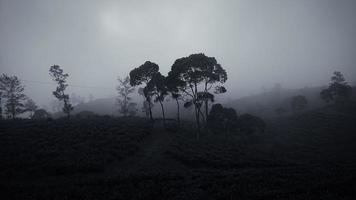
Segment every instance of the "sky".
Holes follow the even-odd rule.
[[[285,88],[315,87],[327,84],[333,71],[337,70],[342,72],[350,83],[355,83],[356,69],[356,0],[196,0],[115,0],[0,0],[0,73],[19,76],[25,86],[26,94],[40,105],[45,105],[54,98],[51,92],[56,88],[48,73],[49,67],[54,64],[59,65],[70,75],[68,93],[74,92],[85,97],[92,93],[96,99],[114,96],[118,77],[124,77],[134,68],[149,60],[158,64],[162,74],[166,75],[176,59],[200,52],[216,58],[229,75],[226,84],[227,92],[226,97],[235,98],[260,92],[262,87],[270,88],[278,82]]]

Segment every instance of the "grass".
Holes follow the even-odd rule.
[[[6,196],[10,199],[354,199],[356,195],[356,110],[353,104],[346,107],[331,106],[303,113],[287,118],[278,118],[267,121],[267,130],[263,133],[247,134],[240,132],[225,134],[202,132],[200,141],[195,140],[194,123],[185,122],[183,127],[180,131],[165,130],[158,124],[153,125],[141,118],[120,118],[98,117],[85,120],[81,119],[45,121],[0,121],[0,193],[2,197]],[[130,164],[125,170],[114,170],[124,166]]]

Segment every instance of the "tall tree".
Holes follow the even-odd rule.
[[[213,98],[209,98],[213,95],[209,91],[215,84],[215,93],[221,93],[226,92],[226,89],[221,85],[227,81],[227,73],[216,60],[214,57],[208,57],[201,53],[197,54],[193,54],[187,57],[179,58],[175,62],[172,66],[168,76],[172,77],[176,84],[176,87],[183,93],[191,99],[190,101],[185,103],[185,107],[192,105],[194,105],[195,111],[195,116],[198,129],[197,133],[197,137],[199,140],[200,126],[200,117],[204,115],[202,115],[201,106],[205,103],[205,116],[209,115],[208,114],[208,102]]]
[[[180,105],[179,101],[181,101],[183,100],[183,96],[180,91],[179,89],[179,85],[180,81],[178,80],[177,82],[177,77],[173,77],[175,76],[171,73],[170,72],[166,78],[166,83],[169,94],[170,93],[172,100],[173,98],[176,102],[177,108],[177,118],[178,128],[180,125]]]
[[[27,100],[24,105],[25,109],[25,111],[30,113],[30,118],[32,118],[34,113],[37,109],[38,107],[32,99],[27,99]]]
[[[161,107],[163,122],[165,126],[165,113],[163,103],[165,98],[168,94],[168,90],[165,77],[159,72],[158,72],[153,75],[151,80],[149,81],[147,85],[144,89],[144,94],[147,96],[155,97],[154,101],[159,103]]]
[[[13,119],[15,119],[16,115],[24,112],[24,102],[26,99],[26,95],[22,92],[24,92],[24,86],[22,86],[21,81],[15,76],[9,76],[5,74],[1,74],[3,75],[0,78],[0,90],[2,94],[2,97],[6,99],[5,108],[5,113]]]
[[[145,84],[146,86],[153,77],[159,70],[159,66],[153,62],[147,61],[145,63],[137,68],[133,69],[129,74],[130,78],[130,82],[131,86],[138,86],[142,84]],[[147,102],[149,102],[147,104],[149,108],[149,112],[150,120],[153,120],[152,114],[151,103],[151,97],[149,92],[144,93],[145,97]]]
[[[116,89],[117,89],[118,94],[117,101],[120,107],[119,110],[119,112],[125,116],[135,113],[134,111],[136,110],[136,103],[134,103],[133,104],[132,99],[129,95],[133,93],[135,89],[135,87],[131,86],[130,83],[130,79],[128,76],[124,79],[118,78],[119,84]]]
[[[341,72],[336,71],[332,74],[334,75],[331,78],[331,83],[330,81],[329,87],[321,91],[320,96],[324,101],[329,102],[334,101],[335,103],[344,102],[350,99],[350,98],[352,94],[352,88],[346,81],[344,77]]]
[[[54,65],[50,67],[49,73],[52,78],[58,85],[55,91],[53,91],[53,95],[60,101],[63,101],[64,104],[63,109],[62,109],[64,113],[66,113],[68,118],[70,118],[70,113],[73,109],[73,106],[70,104],[69,99],[69,95],[67,94],[65,94],[65,89],[67,88],[68,84],[66,84],[66,79],[67,79],[69,75],[63,72],[63,69],[59,68],[61,67],[57,65]]]

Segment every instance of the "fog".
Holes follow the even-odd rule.
[[[41,106],[46,105],[55,98],[51,93],[56,87],[48,74],[49,67],[55,64],[60,65],[69,76],[69,93],[73,92],[86,97],[91,93],[97,98],[116,96],[117,77],[124,77],[134,68],[149,60],[158,64],[162,73],[166,75],[177,58],[200,52],[215,57],[228,73],[226,85],[228,92],[225,97],[236,98],[260,92],[262,87],[271,88],[276,82],[287,88],[296,88],[326,85],[333,71],[338,70],[344,74],[347,81],[354,84],[356,75],[356,0],[266,0],[224,1],[220,0],[180,1],[149,1],[129,0],[125,1],[53,0],[0,0],[0,72],[18,76],[25,86],[25,93]]]

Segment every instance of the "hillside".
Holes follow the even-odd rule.
[[[141,118],[124,118],[98,117],[87,120],[77,119],[66,120],[32,121],[0,121],[0,144],[1,170],[0,193],[12,199],[61,199],[179,199],[237,199],[351,199],[355,196],[356,178],[356,125],[356,102],[340,106],[331,105],[302,113],[293,116],[274,118],[268,121],[265,133],[248,134],[241,132],[235,132],[228,135],[203,132],[199,141],[195,139],[195,125],[185,121],[181,130],[173,129],[164,129],[160,123],[152,124]]]

